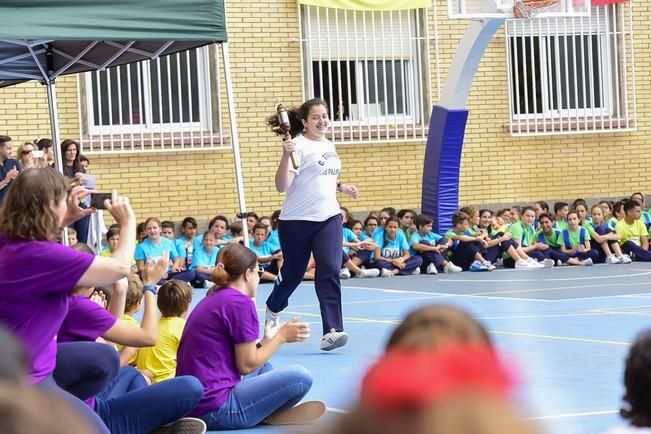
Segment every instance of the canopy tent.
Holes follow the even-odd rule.
[[[0,16],[3,22],[0,28],[0,87],[37,79],[47,86],[52,139],[55,144],[60,142],[55,89],[55,81],[58,76],[96,70],[162,56],[212,43],[221,43],[230,125],[230,130],[241,214],[246,212],[241,165],[227,38],[224,2],[220,0],[6,0],[0,3]],[[57,169],[62,170],[62,156],[55,145],[55,162]]]

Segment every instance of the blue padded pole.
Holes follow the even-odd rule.
[[[434,231],[442,233],[451,227],[451,220],[453,213],[457,211],[458,207],[460,164],[466,125],[469,110],[450,110],[440,106],[433,106],[425,154],[422,184],[422,212],[434,218]]]
[[[468,27],[452,61],[446,82],[442,90],[439,105],[433,107],[425,153],[422,184],[422,212],[431,216],[434,220],[434,230],[440,233],[450,228],[452,215],[458,208],[460,164],[468,112],[465,106],[471,85],[484,52],[495,34],[504,22],[504,17],[470,22]],[[486,8],[496,7],[492,2],[486,2]]]

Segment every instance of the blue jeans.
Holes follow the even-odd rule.
[[[80,399],[84,400],[94,396],[108,386],[117,374],[119,369],[119,355],[112,346],[91,342],[69,342],[57,344],[57,352],[56,367],[53,373],[53,377],[58,386]]]
[[[312,376],[304,367],[296,365],[286,366],[275,369],[267,364],[257,372],[246,377],[231,390],[226,401],[218,410],[200,416],[206,423],[209,430],[220,430],[249,428],[259,424],[276,411],[293,407],[305,396],[312,386]]]
[[[146,434],[155,428],[175,421],[183,417],[193,409],[203,396],[203,386],[195,377],[189,376],[178,377],[149,386],[145,385],[141,375],[134,367],[123,367],[113,382],[96,397],[96,412],[108,427],[112,434]]]
[[[111,434],[111,433],[102,420],[92,410],[87,404],[73,395],[59,387],[53,377],[49,377],[34,385],[39,388],[40,388],[56,395],[63,400],[67,402],[70,407],[81,417],[94,428],[94,432],[104,434]]]

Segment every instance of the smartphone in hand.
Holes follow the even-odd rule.
[[[90,205],[92,208],[99,209],[106,209],[105,204],[105,200],[110,200],[112,196],[111,193],[91,193]]]

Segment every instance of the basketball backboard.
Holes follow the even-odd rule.
[[[531,12],[532,18],[567,17],[585,17],[590,15],[591,0],[477,0],[447,0],[448,6],[448,14],[451,19],[465,19],[478,20],[496,18],[510,19],[515,18],[514,13],[514,6],[520,7],[520,14],[528,17]],[[536,3],[539,8],[534,7],[530,7],[529,1]]]

